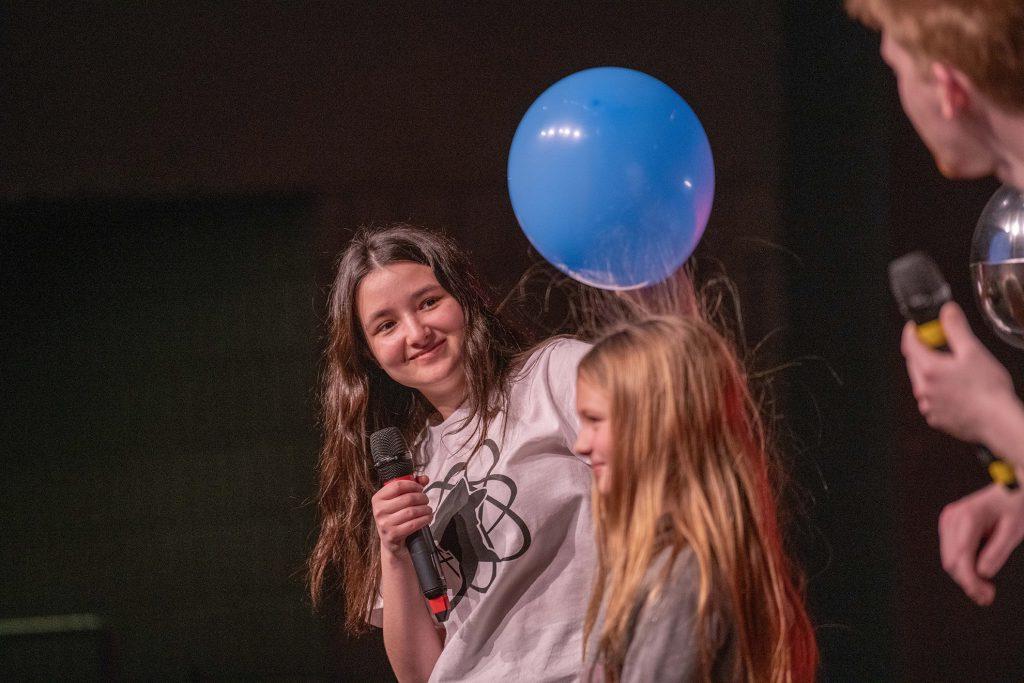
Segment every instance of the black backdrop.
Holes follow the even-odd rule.
[[[943,266],[961,303],[969,303],[966,257],[973,222],[995,184],[942,180],[899,110],[891,77],[877,55],[877,38],[846,19],[835,2],[692,2],[552,6],[545,4],[308,6],[261,3],[131,8],[115,3],[63,6],[3,5],[0,37],[5,67],[0,73],[0,259],[3,408],[0,561],[0,619],[90,612],[103,620],[101,636],[0,637],[0,671],[79,672],[105,657],[128,678],[379,678],[388,670],[376,636],[353,643],[339,634],[334,610],[315,618],[303,593],[302,562],[311,541],[317,359],[321,346],[324,285],[350,227],[367,220],[411,219],[446,228],[468,247],[489,282],[502,291],[531,263],[526,242],[516,229],[503,184],[507,148],[518,119],[543,87],[574,71],[604,63],[643,69],[679,90],[708,130],[716,160],[717,192],[711,223],[697,254],[702,263],[719,262],[739,286],[744,319],[761,368],[796,365],[774,373],[779,433],[798,486],[794,541],[804,559],[827,680],[1012,680],[1024,670],[1014,634],[1024,602],[1024,566],[1012,557],[992,608],[972,607],[939,568],[935,527],[940,506],[984,483],[968,451],[928,431],[915,412],[898,353],[899,322],[885,290],[885,263],[910,248],[928,248]],[[978,330],[1019,376],[1021,361]]]

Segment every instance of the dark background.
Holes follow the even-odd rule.
[[[837,2],[706,2],[555,5],[549,3],[301,4],[243,2],[132,7],[120,3],[0,4],[0,381],[3,411],[0,438],[0,619],[94,613],[102,627],[47,635],[10,635],[10,621],[0,621],[0,674],[145,678],[374,679],[388,674],[378,635],[352,642],[339,634],[336,608],[315,617],[304,591],[303,562],[315,532],[313,506],[318,371],[324,296],[332,261],[353,227],[370,220],[408,219],[447,229],[463,244],[498,293],[510,287],[533,260],[506,198],[505,163],[514,128],[532,100],[557,79],[586,67],[629,66],[659,77],[687,99],[707,129],[716,161],[717,198],[697,262],[722,268],[737,284],[755,368],[772,372],[777,434],[795,478],[793,541],[806,567],[825,680],[1019,680],[1024,670],[1018,634],[1024,607],[1024,562],[1016,554],[1001,574],[995,606],[975,608],[940,569],[936,529],[942,506],[986,482],[969,449],[930,431],[916,413],[898,351],[900,323],[885,283],[887,261],[913,248],[926,248],[943,268],[983,341],[1019,376],[1022,360],[988,334],[970,302],[967,257],[973,224],[996,183],[943,180],[900,110],[892,78],[877,54],[877,37],[845,18]]]

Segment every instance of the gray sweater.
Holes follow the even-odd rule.
[[[652,599],[650,592],[665,570],[671,556],[671,548],[666,548],[656,555],[644,578],[641,595],[633,612],[628,645],[621,677],[623,683],[646,682],[664,683],[699,680],[699,650],[695,641],[696,622],[699,587],[699,567],[695,556],[689,548],[683,550],[676,556],[669,574],[658,595]],[[728,622],[719,612],[712,612],[708,633],[713,640],[711,650],[715,655],[711,674],[714,681],[729,680],[737,653]],[[603,680],[603,672],[594,657],[598,636],[603,625],[604,611],[603,605],[588,645],[588,660],[583,680],[598,681]]]

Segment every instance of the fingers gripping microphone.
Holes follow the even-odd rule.
[[[924,344],[938,351],[949,352],[947,341],[939,319],[939,312],[943,304],[951,299],[951,292],[938,267],[931,258],[922,252],[912,252],[891,262],[889,266],[890,287],[904,317],[915,323],[917,337]],[[980,461],[985,465],[992,480],[1012,489],[1018,488],[1013,467],[997,457],[985,446],[977,444],[977,453]]]
[[[406,542],[423,594],[427,598],[432,612],[439,622],[446,621],[450,604],[447,597],[447,589],[436,554],[435,544],[429,527],[425,527],[408,536]],[[370,448],[375,469],[381,486],[395,479],[412,479],[414,470],[413,463],[400,431],[393,426],[373,432],[370,437]]]

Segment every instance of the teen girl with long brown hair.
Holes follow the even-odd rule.
[[[574,340],[556,339],[529,350],[521,337],[489,306],[466,258],[448,238],[410,225],[358,232],[341,257],[330,297],[329,341],[322,401],[325,438],[319,465],[319,536],[309,562],[314,602],[340,578],[343,585],[346,629],[352,634],[366,630],[368,622],[382,627],[387,655],[399,680],[573,680],[579,675],[584,611],[595,561],[591,521],[589,464],[570,449],[578,430],[574,407],[576,364],[588,347]],[[441,629],[422,596],[404,541],[407,536],[429,524],[437,541],[451,600],[451,615]],[[412,450],[419,478],[376,486],[367,439],[376,429],[398,426]]]
[[[594,474],[594,509],[599,567],[585,622],[587,679],[634,681],[714,680],[803,683],[814,679],[817,657],[815,640],[792,565],[783,549],[764,431],[739,363],[730,345],[705,322],[672,315],[621,326],[597,342],[578,365],[577,405],[582,425],[576,451],[591,458]]]

